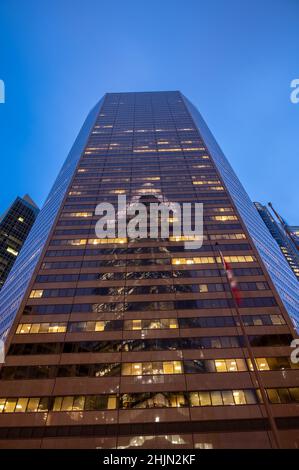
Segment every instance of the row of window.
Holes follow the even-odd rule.
[[[235,305],[233,299],[218,299],[194,299],[162,301],[147,301],[125,302],[110,302],[78,304],[44,305],[31,305],[24,309],[24,314],[30,313],[41,314],[61,314],[75,312],[91,312],[98,313],[102,312],[147,311],[184,310],[226,308],[234,308]],[[243,296],[242,301],[241,308],[264,307],[273,307],[277,305],[276,300],[272,297],[266,297],[244,298]]]
[[[133,339],[121,340],[99,341],[89,341],[38,343],[12,343],[7,354],[11,355],[28,355],[78,353],[137,352],[144,351],[190,350],[233,348],[245,347],[246,345],[243,336],[212,336],[210,337],[167,338],[157,339]],[[252,347],[259,347],[289,346],[293,338],[289,333],[288,334],[249,335],[248,339]]]
[[[64,288],[58,289],[35,289],[31,291],[29,298],[73,297],[74,296],[115,296],[122,295],[126,296],[135,295],[154,295],[165,294],[188,293],[198,293],[219,292],[230,291],[228,284],[216,283],[212,283],[210,284],[178,284],[172,285],[168,284],[152,285],[127,286],[91,287]],[[267,282],[242,282],[238,284],[241,291],[255,291],[268,290],[269,286]]]
[[[134,246],[124,247],[120,248],[116,247],[105,248],[100,250],[88,249],[84,250],[86,255],[95,253],[104,255],[115,254],[144,254],[165,253],[186,252],[186,249],[184,245],[167,245],[163,243],[159,246],[152,245],[148,246],[141,246],[141,243],[135,243],[133,240]],[[124,244],[129,241],[125,238],[102,238],[104,239],[96,238],[97,239],[53,239],[50,243],[51,246],[65,246],[69,245],[74,246],[84,246],[87,244],[93,245],[110,244]],[[232,244],[218,245],[218,249],[222,251],[241,251],[250,250],[251,246],[247,243],[237,244]],[[169,242],[194,241],[199,240],[199,237],[191,236],[169,236]],[[205,243],[200,249],[201,252],[212,252],[215,248]],[[77,254],[74,248],[74,256]]]
[[[181,179],[176,186],[175,182],[170,180],[166,183],[146,183],[145,185],[142,183],[117,183],[118,176],[123,174],[123,170],[119,170],[114,173],[113,182],[104,184],[102,184],[101,172],[95,174],[91,177],[87,175],[84,177],[82,176],[75,178],[73,187],[69,193],[71,197],[80,195],[80,190],[90,190],[93,188],[97,189],[96,196],[101,198],[115,194],[126,194],[129,198],[134,194],[159,194],[167,197],[171,194],[175,197],[172,199],[187,197],[192,199],[196,197],[218,199],[222,198],[224,199],[226,195],[222,186],[210,186],[194,185],[189,181],[186,182]],[[157,172],[151,172],[153,176],[160,176],[161,172],[155,171]],[[133,172],[135,178],[143,174],[142,173]],[[122,191],[121,193],[113,191],[113,189]],[[127,177],[131,176],[132,172],[126,174]],[[72,202],[70,196],[67,201]]]
[[[245,389],[243,390],[203,391],[183,392],[152,392],[115,395],[64,396],[48,397],[38,397],[0,398],[0,412],[5,413],[39,412],[88,411],[93,411],[123,409],[141,409],[164,408],[218,406],[252,405],[261,402],[261,395],[259,390]],[[267,389],[266,392],[270,403],[299,403],[299,388],[293,388]]]
[[[217,263],[221,263],[222,261],[220,257],[207,257],[194,257],[192,258],[172,258],[171,260],[172,264],[177,265],[181,265],[188,264],[186,265],[195,264],[200,264]],[[240,255],[234,256],[224,256],[224,260],[228,263],[242,263],[255,262],[257,261],[255,256],[250,255],[246,256]]]
[[[157,270],[153,271],[130,271],[126,272],[122,271],[103,272],[87,273],[44,275],[38,275],[36,278],[36,283],[49,282],[67,282],[76,281],[99,280],[121,280],[130,279],[134,280],[147,279],[162,279],[174,277],[174,278],[205,277],[224,277],[226,272],[222,269],[209,269],[191,270],[185,269],[182,271],[175,269],[172,271],[165,270],[161,271]],[[61,262],[44,262],[41,267],[42,270],[74,269],[91,267],[96,268],[100,266],[100,261],[90,261],[86,262],[78,261],[63,261]],[[236,276],[259,276],[263,275],[262,269],[257,267],[251,268],[234,268],[233,271]],[[91,263],[91,266],[88,266],[84,263]]]
[[[214,373],[239,372],[254,370],[249,359],[234,358],[232,359],[198,359],[179,361],[166,361],[119,363],[81,364],[51,365],[27,366],[9,366],[3,367],[0,373],[1,380],[8,380],[47,379],[59,377],[90,377],[99,378],[104,377],[127,376],[161,375]],[[299,364],[295,364],[290,361],[289,357],[268,357],[255,359],[258,370],[263,371],[279,371],[299,368]]]
[[[167,329],[190,328],[232,327],[240,325],[238,317],[228,316],[220,316],[218,317],[198,317],[150,319],[108,320],[73,322],[68,323],[64,322],[40,323],[22,323],[17,326],[16,334],[31,334],[50,333],[77,332],[117,331],[126,330],[130,331],[134,330]],[[246,315],[242,316],[243,324],[246,326],[281,325],[285,324],[284,318],[278,314],[265,314],[263,315]]]
[[[58,229],[54,231],[54,236],[73,235],[85,235],[94,234],[94,229]],[[246,235],[243,233],[220,233],[216,234],[210,234],[209,237],[210,240],[237,240],[246,239]],[[185,241],[185,236],[177,236],[175,237],[171,237],[169,241],[176,242]],[[205,234],[203,234],[203,240],[208,240],[208,236]],[[74,244],[73,241],[68,240],[69,244]],[[106,240],[108,239],[103,239]]]
[[[158,245],[150,239],[141,239],[132,239],[129,246],[119,247],[114,246],[107,248],[102,248],[97,250],[93,249],[85,249],[85,254],[101,254],[105,255],[116,254],[146,254],[163,253],[163,254],[188,251],[183,243],[172,245],[168,243],[167,239],[160,239],[160,244]],[[105,244],[111,245],[118,244],[126,244],[129,240],[125,238],[95,238],[85,239],[53,239],[50,244],[52,246],[84,246],[88,244],[95,246]],[[241,251],[250,250],[251,246],[247,243],[235,244],[218,244],[218,250],[225,251]],[[200,240],[200,237],[196,236],[169,236],[169,242],[195,241]],[[208,244],[203,244],[200,249],[201,252],[212,252],[216,249]],[[73,249],[74,257],[76,254],[76,249]],[[64,250],[58,250],[62,252]]]
[[[39,275],[36,278],[35,283],[39,284],[42,283],[55,283],[85,281],[99,281],[136,280],[150,280],[178,278],[184,277],[183,281],[191,279],[194,280],[195,277],[224,277],[225,275],[224,271],[220,270],[213,270],[189,271],[150,271],[146,272],[142,271],[132,272],[104,272],[67,274]],[[241,282],[238,284],[242,286],[242,290],[264,290],[264,286],[267,285],[263,280],[262,282],[250,283]],[[253,269],[242,272],[242,275],[250,275],[259,276],[263,274],[262,270],[259,268],[251,268]],[[246,286],[250,286],[250,288],[246,289]],[[101,286],[105,286],[104,282]]]
[[[92,166],[99,167],[106,170],[113,170],[119,168],[119,165],[126,164],[128,163],[128,159],[123,158],[122,156],[118,156],[112,159],[111,159],[110,155],[106,158],[99,157],[95,156],[91,156],[87,154],[80,162],[79,168],[83,168]],[[186,158],[181,156],[175,155],[173,158],[181,164],[181,168],[184,168],[187,163],[193,163],[196,169],[196,162],[200,161],[200,165],[204,165],[204,168],[214,168],[212,162],[202,161],[203,160],[209,160],[209,158],[202,158],[208,155],[199,156],[195,158],[194,156],[189,156]],[[174,169],[171,165],[171,157],[169,160],[164,158],[163,156],[158,155],[157,157],[153,157],[153,161],[146,161],[145,164],[150,171],[151,166],[152,164],[155,170],[161,161],[162,166],[174,170]],[[131,141],[133,137],[135,138],[133,139],[139,142],[140,136],[130,136],[124,136],[124,134],[117,134],[117,133],[113,136],[121,135],[120,140],[124,140],[128,139]],[[138,164],[141,164],[144,159],[143,157],[133,156],[131,154],[130,159],[135,161],[135,158]],[[109,140],[111,136],[105,136],[101,137],[97,136],[96,141]],[[147,134],[147,139],[154,137],[152,134]],[[189,134],[190,137],[193,134]]]
[[[98,220],[95,216],[92,220],[88,220],[83,218],[81,219],[73,220],[69,219],[59,220],[56,225],[57,226],[62,226],[66,227],[71,226],[80,226],[78,227],[86,226],[93,227],[97,220]],[[237,231],[242,230],[242,225],[238,223],[233,223],[235,224],[225,224],[225,228],[222,224],[209,224],[208,227],[209,230],[214,230],[216,231],[226,229],[224,230],[228,230]],[[105,197],[103,200],[105,201],[116,202],[116,198],[109,197]],[[198,202],[198,199],[196,199],[196,202]]]
[[[98,266],[103,267],[111,266],[112,267],[138,266],[161,265],[171,265],[175,266],[179,265],[212,264],[221,263],[221,258],[219,257],[205,256],[200,257],[180,258],[171,258],[167,257],[161,258],[128,258],[116,259],[114,258],[98,260]],[[47,257],[55,257],[96,256],[102,254],[102,250],[92,249],[94,250],[85,250],[81,249],[73,250],[48,250],[45,255]],[[224,256],[226,262],[233,263],[249,263],[257,261],[255,256],[249,255],[247,256],[239,255],[237,256]],[[92,266],[87,262],[83,262],[83,265],[88,266]]]

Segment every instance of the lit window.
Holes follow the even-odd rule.
[[[71,239],[73,240],[69,240],[68,239],[67,244],[75,246],[86,245],[87,240],[85,239]]]
[[[226,360],[227,370],[229,372],[234,372],[238,370],[236,361],[232,359],[233,360]]]
[[[216,360],[215,363],[216,371],[219,372],[227,372],[227,369],[225,360]]]
[[[127,243],[128,239],[126,238],[105,238],[103,239],[98,238],[94,239],[90,239],[88,240],[88,244],[96,245],[103,244],[122,244]]]
[[[216,260],[212,257],[198,257],[194,258],[173,258],[172,260],[172,264],[175,265],[179,265],[183,264],[187,265],[196,264],[208,264],[216,262],[214,261]]]
[[[193,181],[193,185],[205,185],[216,184],[220,184],[220,181],[218,180],[201,180],[197,181]]]
[[[169,328],[174,329],[178,328],[178,323],[176,319],[170,319],[169,322]]]
[[[7,247],[6,251],[14,255],[15,256],[19,255],[18,254],[18,251],[17,251],[10,247]]]
[[[74,398],[73,396],[64,396],[63,398],[62,396],[61,411],[72,411]]]
[[[28,404],[29,399],[27,398],[19,398],[16,407],[15,412],[25,412]]]
[[[5,405],[6,399],[4,398],[5,399],[0,398],[0,413],[3,412]]]
[[[223,405],[222,396],[220,391],[212,391],[211,394],[211,398],[212,406],[219,406]]]
[[[50,324],[49,329],[48,327],[48,332],[51,333],[59,333],[66,332],[66,324]]]
[[[200,405],[203,406],[210,406],[211,404],[211,397],[209,392],[201,391],[203,392],[198,392],[199,402]]]
[[[76,396],[74,399],[72,409],[74,411],[83,411],[84,409],[85,401],[85,397],[83,396]]]
[[[257,259],[253,256],[247,255],[248,256],[243,256],[239,255],[241,256],[224,256],[225,261],[228,262],[236,263],[243,262],[255,262],[256,260]],[[217,261],[218,263],[222,263],[222,261],[220,257],[217,257]]]
[[[30,333],[31,334],[35,334],[40,332],[40,324],[38,323],[33,323],[35,324],[31,324]]]
[[[15,409],[17,402],[17,398],[10,398],[6,400],[5,406],[4,408],[4,412],[8,413],[12,413],[16,410]]]
[[[18,221],[23,222],[24,222],[24,218],[20,216],[19,218],[18,216]]]
[[[31,324],[19,324],[17,329],[16,334],[28,334],[30,332]]]
[[[163,362],[163,373],[166,374],[181,374],[182,372],[182,365],[180,361],[171,361],[167,362]]]
[[[270,316],[272,324],[274,325],[278,325],[285,324],[285,322],[282,316],[277,314],[271,314]]]
[[[141,330],[142,327],[141,320],[137,319],[133,320],[132,321],[132,328],[130,329],[135,330]]]
[[[186,235],[182,236],[171,236],[169,237],[169,241],[175,242],[188,241],[192,241],[199,240],[200,238],[199,236],[187,235],[189,236]],[[176,220],[177,222],[177,219]]]
[[[37,412],[38,410],[38,409],[40,398],[30,398],[28,402],[27,409],[28,412]]]
[[[30,294],[30,298],[41,298],[43,295],[43,290],[32,290]]]
[[[236,390],[232,392],[234,393],[233,394],[234,402],[236,405],[242,405],[246,404],[246,400],[245,395],[243,390]]]
[[[267,358],[257,358],[255,359],[258,370],[264,371],[265,370],[270,370],[268,363],[266,359]]]
[[[204,293],[204,292],[208,292],[208,286],[205,284],[200,284],[199,286],[198,284],[199,292]]]
[[[212,216],[213,220],[222,221],[229,221],[238,220],[236,216],[230,215],[231,216],[227,216],[221,215],[223,216]]]
[[[68,213],[62,213],[63,217],[92,217],[93,213],[91,212],[72,212]]]
[[[117,399],[115,395],[111,395],[108,397],[107,408],[108,409],[116,409],[117,405]]]
[[[97,321],[96,323],[95,321],[95,326],[94,331],[104,331],[105,329],[106,322],[102,321]]]
[[[124,189],[118,189],[114,190],[111,190],[110,193],[113,194],[122,194],[126,193],[126,190]]]

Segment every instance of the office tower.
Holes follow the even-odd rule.
[[[271,213],[267,207],[258,202],[253,203],[269,231],[276,242],[294,274],[299,281],[299,252],[294,241],[296,240],[296,228],[292,228],[291,226],[289,230],[287,224],[285,229],[282,224],[275,220]],[[291,233],[294,232],[294,235]]]
[[[23,198],[17,197],[13,203],[9,208],[2,216],[0,220],[0,289],[1,289],[11,269],[14,264],[21,249],[33,225],[39,210],[37,206],[27,194]]]
[[[292,226],[288,225],[287,227],[291,234],[292,238],[298,247],[299,245],[299,226]]]
[[[175,92],[107,93],[89,115],[43,208],[27,243],[28,258],[32,259],[25,270],[25,258],[16,271],[21,284],[9,283],[0,299],[3,332],[14,321],[6,338],[7,353],[0,380],[0,447],[69,448],[165,448],[298,447],[299,406],[298,367],[290,358],[290,344],[296,334],[292,321],[299,321],[297,282],[286,261],[200,115],[189,101],[179,92]],[[204,203],[204,244],[199,250],[185,250],[184,235],[158,239],[98,238],[95,233],[95,205],[104,201],[116,204],[118,195],[126,194],[129,201],[139,198],[148,205],[157,200]],[[223,267],[221,254],[234,271],[242,297],[240,307],[232,296],[230,283]]]

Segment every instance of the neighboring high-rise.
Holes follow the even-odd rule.
[[[33,225],[39,211],[38,207],[27,194],[23,198],[17,197],[13,203],[0,219],[0,289],[1,289],[11,269],[14,264],[21,249]]]
[[[0,447],[69,448],[166,448],[299,447],[299,410],[298,364],[292,363],[290,343],[296,335],[293,323],[299,324],[299,302],[298,283],[286,261],[200,115],[180,91],[139,93],[109,93],[101,100],[88,117],[63,167],[26,243],[26,254],[12,271],[0,296],[1,332],[8,332],[6,361],[0,372]],[[157,199],[178,202],[202,202],[204,206],[204,245],[198,250],[185,250],[184,236],[171,236],[166,239],[97,238],[95,234],[95,206],[102,201],[116,203],[118,194],[126,194],[129,200],[141,198],[148,203]],[[235,302],[221,262],[220,252],[233,269],[242,296],[240,308]]]
[[[281,251],[293,272],[299,281],[299,252],[296,246],[296,227],[290,227],[285,224],[285,228],[277,221],[275,219],[267,207],[256,201],[254,204],[256,208],[268,229],[272,236],[275,240],[280,248]]]
[[[299,245],[299,226],[292,226],[288,225],[287,227],[291,234],[292,238],[298,247]]]

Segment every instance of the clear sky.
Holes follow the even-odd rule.
[[[252,199],[264,202],[271,201],[290,223],[299,224],[298,203],[299,151],[299,105],[290,102],[290,82],[299,76],[299,0],[293,0],[19,0],[0,0],[0,77],[6,84],[6,104],[0,104],[0,214],[16,196],[28,192],[38,204],[42,204],[89,110],[105,92],[170,90],[179,89],[198,107]]]

